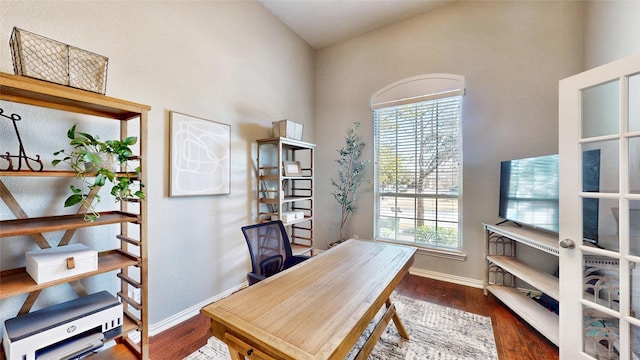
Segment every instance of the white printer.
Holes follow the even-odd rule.
[[[100,292],[15,317],[4,322],[3,343],[5,353],[7,360],[30,360],[77,359],[86,354],[103,346],[105,340],[120,335],[122,331],[123,314],[122,305],[116,298],[106,291]]]

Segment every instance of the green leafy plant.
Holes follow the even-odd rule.
[[[347,130],[345,136],[345,144],[342,148],[338,150],[339,158],[335,161],[339,164],[337,180],[331,179],[332,184],[335,188],[335,191],[331,193],[341,206],[340,235],[340,243],[346,239],[346,231],[345,227],[350,215],[357,209],[356,204],[356,197],[357,191],[362,182],[367,182],[363,177],[363,172],[369,162],[368,160],[360,160],[362,150],[365,145],[357,133],[360,123],[354,121],[354,127]]]
[[[64,207],[80,204],[86,208],[85,220],[95,221],[99,216],[89,195],[92,190],[96,189],[95,201],[99,203],[100,197],[97,193],[97,188],[104,186],[108,182],[112,183],[111,193],[117,201],[132,199],[144,200],[145,195],[141,190],[144,185],[140,182],[140,189],[136,190],[132,189],[133,181],[130,174],[134,172],[137,177],[141,171],[139,166],[134,169],[129,169],[128,162],[133,153],[130,147],[137,143],[137,137],[130,137],[120,140],[111,140],[101,141],[98,136],[76,131],[76,123],[67,132],[67,136],[70,140],[69,144],[74,148],[70,153],[64,150],[53,152],[54,156],[63,156],[52,161],[52,165],[55,166],[62,162],[69,164],[76,173],[81,182],[81,186],[70,185],[71,195],[65,200]],[[122,171],[115,173],[113,159],[120,167]]]

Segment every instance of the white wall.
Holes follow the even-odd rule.
[[[500,160],[554,153],[558,151],[557,113],[558,103],[558,80],[581,71],[583,48],[583,6],[581,2],[523,2],[484,1],[480,2],[458,2],[318,51],[316,62],[316,139],[319,149],[332,156],[318,156],[316,185],[318,195],[332,192],[330,177],[335,176],[336,168],[333,160],[342,144],[344,130],[355,121],[362,122],[361,133],[366,143],[364,158],[373,158],[372,115],[369,108],[370,96],[377,90],[400,79],[426,73],[455,73],[466,77],[467,93],[463,101],[463,133],[464,251],[469,256],[465,262],[443,259],[419,253],[414,264],[422,269],[470,279],[481,279],[484,273],[482,222],[497,222],[499,167]],[[371,185],[365,185],[361,192],[357,210],[349,232],[363,238],[372,238],[373,195]],[[337,229],[339,209],[334,199],[328,196],[316,197],[317,229]],[[317,244],[326,244],[337,239],[337,230],[333,232],[315,232]]]
[[[305,141],[314,141],[314,53],[310,47],[256,2],[180,1],[133,2],[85,1],[0,1],[0,71],[13,73],[8,43],[12,27],[15,26],[109,57],[107,95],[149,105],[149,180],[146,188],[149,208],[149,322],[154,324],[242,283],[249,268],[248,252],[239,227],[255,221],[255,180],[252,176],[256,139],[271,136],[271,121],[287,118],[305,124]],[[231,195],[175,198],[168,198],[169,150],[169,114],[171,110],[221,122],[231,124]],[[2,102],[0,108],[24,115],[19,127],[28,152],[41,154],[49,168],[53,152],[65,146],[66,129],[76,121],[67,115],[33,110]],[[67,180],[56,179],[61,189],[43,202],[29,196],[32,191],[47,194],[36,187],[23,187],[21,179],[8,185],[12,189],[27,190],[18,196],[28,214],[51,214],[61,211]],[[22,251],[34,247],[29,239],[0,239],[2,269],[23,265]],[[7,121],[1,120],[0,147],[2,151],[15,151],[4,147],[15,137]],[[39,307],[52,302],[51,297],[71,297],[66,288],[46,290],[39,301]],[[1,302],[1,319],[16,315],[19,297]],[[14,218],[4,206],[0,204],[0,219]],[[60,234],[50,234],[51,243],[57,243]]]
[[[584,54],[585,70],[640,52],[640,1],[630,0],[622,1],[587,1],[585,9],[585,50]]]

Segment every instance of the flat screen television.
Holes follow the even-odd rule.
[[[516,223],[555,233],[559,233],[559,181],[558,154],[511,160],[501,162],[500,185],[499,216],[504,219]]]
[[[557,154],[512,160],[501,161],[500,184],[499,217],[520,225],[524,225],[555,233],[559,233],[559,156]],[[582,158],[582,174],[583,192],[598,192],[600,187],[600,149],[583,151]],[[598,245],[599,200],[595,198],[583,198],[583,240]]]

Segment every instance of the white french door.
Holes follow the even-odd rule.
[[[640,359],[640,53],[585,72],[560,81],[559,98],[560,210],[560,360],[589,359]]]

